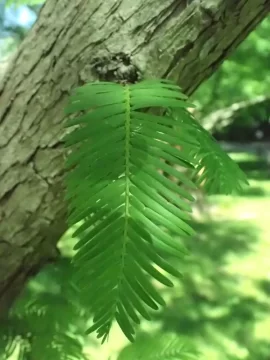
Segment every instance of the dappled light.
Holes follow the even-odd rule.
[[[26,271],[27,263],[21,263],[16,273],[26,283],[21,292],[16,290],[17,282],[11,277],[10,283],[16,299],[0,319],[0,360],[270,360],[270,77],[269,68],[270,46],[270,17],[264,19],[217,70],[211,77],[203,82],[188,100],[183,91],[171,82],[151,80],[160,74],[169,79],[181,76],[173,63],[183,64],[183,79],[193,78],[186,91],[197,88],[197,76],[190,66],[186,75],[185,57],[196,65],[193,43],[182,48],[172,36],[167,42],[174,41],[177,55],[166,53],[150,25],[169,9],[156,13],[161,5],[157,0],[150,24],[136,25],[133,36],[148,32],[153,46],[140,54],[143,70],[120,50],[112,59],[113,63],[95,63],[95,76],[91,72],[92,61],[102,41],[94,38],[88,66],[78,73],[73,61],[67,62],[78,87],[66,109],[68,121],[65,129],[60,120],[64,112],[64,101],[53,110],[52,124],[61,124],[50,133],[47,127],[40,135],[36,133],[53,97],[69,96],[74,83],[60,85],[55,92],[41,93],[27,109],[19,108],[13,118],[37,111],[35,129],[22,120],[20,126],[25,133],[18,141],[24,154],[24,140],[42,137],[35,150],[19,164],[15,160],[10,169],[0,174],[0,271],[10,253],[27,254],[26,260],[35,264]],[[2,80],[18,49],[19,54],[28,35],[43,28],[43,23],[35,30],[31,29],[43,8],[44,0],[0,0],[0,97],[7,80]],[[18,190],[19,203],[26,203],[19,188],[27,182],[28,172],[41,182],[41,210],[33,201],[23,216],[8,207],[14,191]],[[130,12],[139,1],[130,2],[130,9],[118,13],[118,2],[108,1],[115,17],[109,36],[116,42],[115,33],[128,22]],[[17,143],[17,130],[10,121],[1,135],[1,113],[4,102],[0,103],[0,149],[5,147],[5,138],[14,132],[8,143]],[[53,214],[44,204],[51,203],[62,194],[62,188],[55,179],[62,184],[65,170],[67,187],[71,188]],[[71,153],[64,171],[62,150],[64,140],[67,146],[83,142],[82,151]],[[30,229],[38,240],[34,245],[16,240],[22,230],[21,222]],[[166,70],[147,69],[148,52],[159,61],[171,62]],[[180,2],[187,22],[198,4],[192,1]],[[10,244],[4,237],[13,230],[5,221],[13,214],[19,220]],[[74,133],[52,141],[69,126],[76,126]],[[47,236],[49,222],[54,234],[63,234],[57,242]],[[54,57],[51,65],[55,72],[65,71],[65,65],[57,66]],[[3,98],[8,105],[3,116],[9,112],[17,93],[11,99]],[[210,8],[204,8],[206,1],[200,4],[209,18],[216,16]],[[3,164],[17,156],[11,149],[4,158]],[[54,42],[41,51],[44,59],[54,46]],[[104,42],[104,52],[112,53],[115,46]],[[116,84],[108,84],[107,72],[116,79]],[[205,38],[200,55],[210,47]],[[65,213],[66,228],[59,220],[61,213]],[[34,259],[38,247],[45,257]],[[129,49],[136,46],[135,56],[141,44],[131,43]],[[93,15],[105,5],[98,2]],[[105,9],[102,14],[106,21],[111,21]],[[164,28],[170,24],[162,21],[157,27]],[[37,77],[38,86],[48,81]],[[32,161],[31,170],[21,166]],[[38,212],[41,221],[32,221]],[[48,82],[57,83],[53,74]],[[163,106],[167,111],[159,118]],[[39,157],[38,151],[49,151]],[[31,182],[31,193],[37,191]],[[24,56],[33,57],[33,50]],[[149,79],[142,79],[145,70]],[[206,66],[202,57],[200,68]],[[118,60],[122,66],[113,68]],[[181,9],[175,8],[175,18]],[[157,106],[156,116],[151,107]]]

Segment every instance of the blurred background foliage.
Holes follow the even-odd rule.
[[[151,359],[144,349],[145,344],[152,343],[154,348],[166,341],[166,336],[173,336],[172,345],[180,350],[169,357],[167,353],[155,359],[250,360],[270,360],[270,234],[269,225],[270,203],[270,152],[268,144],[270,137],[269,123],[270,115],[270,74],[269,70],[270,48],[270,18],[268,17],[249,36],[210,79],[203,83],[192,97],[192,101],[197,105],[196,116],[219,141],[239,143],[245,146],[226,147],[231,156],[247,174],[251,186],[240,196],[213,196],[205,198],[205,194],[197,193],[198,202],[194,209],[194,227],[197,231],[197,235],[189,239],[187,244],[192,255],[183,263],[171,260],[175,267],[183,272],[183,279],[172,289],[159,288],[167,302],[167,307],[153,314],[154,321],[142,324],[136,345],[129,346],[117,326],[113,330],[109,343],[101,347],[94,337],[85,335],[85,330],[91,315],[82,301],[72,278],[70,259],[75,240],[71,238],[69,229],[59,241],[59,261],[46,267],[38,276],[31,280],[14,307],[8,320],[0,324],[0,359],[46,360],[95,359],[100,360]],[[36,0],[0,0],[0,78],[14,53],[33,24],[44,1]],[[200,354],[195,357],[189,355],[196,351]],[[254,148],[254,142],[260,146]],[[90,299],[96,294],[89,294]]]
[[[261,95],[269,95],[270,76],[269,67],[269,63],[270,43],[268,34],[270,33],[270,19],[268,17],[259,25],[227,60],[223,64],[213,75],[208,81],[204,82],[196,92],[193,97],[198,106],[203,109],[203,113],[208,113],[215,110],[229,106],[234,103],[246,100],[251,100]]]

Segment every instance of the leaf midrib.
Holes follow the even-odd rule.
[[[123,242],[122,249],[121,268],[119,272],[119,275],[117,283],[117,292],[114,311],[112,314],[112,322],[115,317],[115,313],[117,310],[117,305],[120,298],[119,294],[120,292],[122,282],[124,278],[123,273],[124,275],[124,270],[126,263],[125,264],[126,256],[126,250],[128,239],[128,230],[130,214],[129,212],[130,204],[130,183],[131,185],[130,178],[130,151],[131,129],[131,119],[130,94],[130,90],[128,86],[125,86],[125,96],[126,110],[125,115],[126,113],[125,128],[126,128],[125,135],[125,191],[124,218],[124,223]]]

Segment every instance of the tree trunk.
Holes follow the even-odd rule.
[[[63,109],[71,89],[86,82],[105,79],[113,80],[125,77],[129,80],[141,78],[169,78],[178,82],[189,96],[204,79],[208,78],[222,62],[268,13],[270,8],[270,0],[92,0],[47,0],[40,13],[38,20],[21,45],[0,85],[0,314],[5,315],[27,279],[39,271],[42,266],[57,255],[56,244],[66,228],[66,206],[63,200],[64,151],[62,145],[64,115]]]

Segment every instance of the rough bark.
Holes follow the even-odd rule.
[[[0,314],[5,314],[31,274],[35,274],[48,260],[56,256],[56,243],[65,230],[66,208],[63,198],[64,151],[62,145],[64,115],[63,111],[70,89],[85,82],[106,78],[111,80],[133,71],[142,78],[169,78],[177,81],[189,96],[205,78],[210,76],[221,63],[269,12],[270,0],[105,0],[47,0],[36,23],[18,50],[0,87]],[[123,57],[128,58],[121,64]]]

